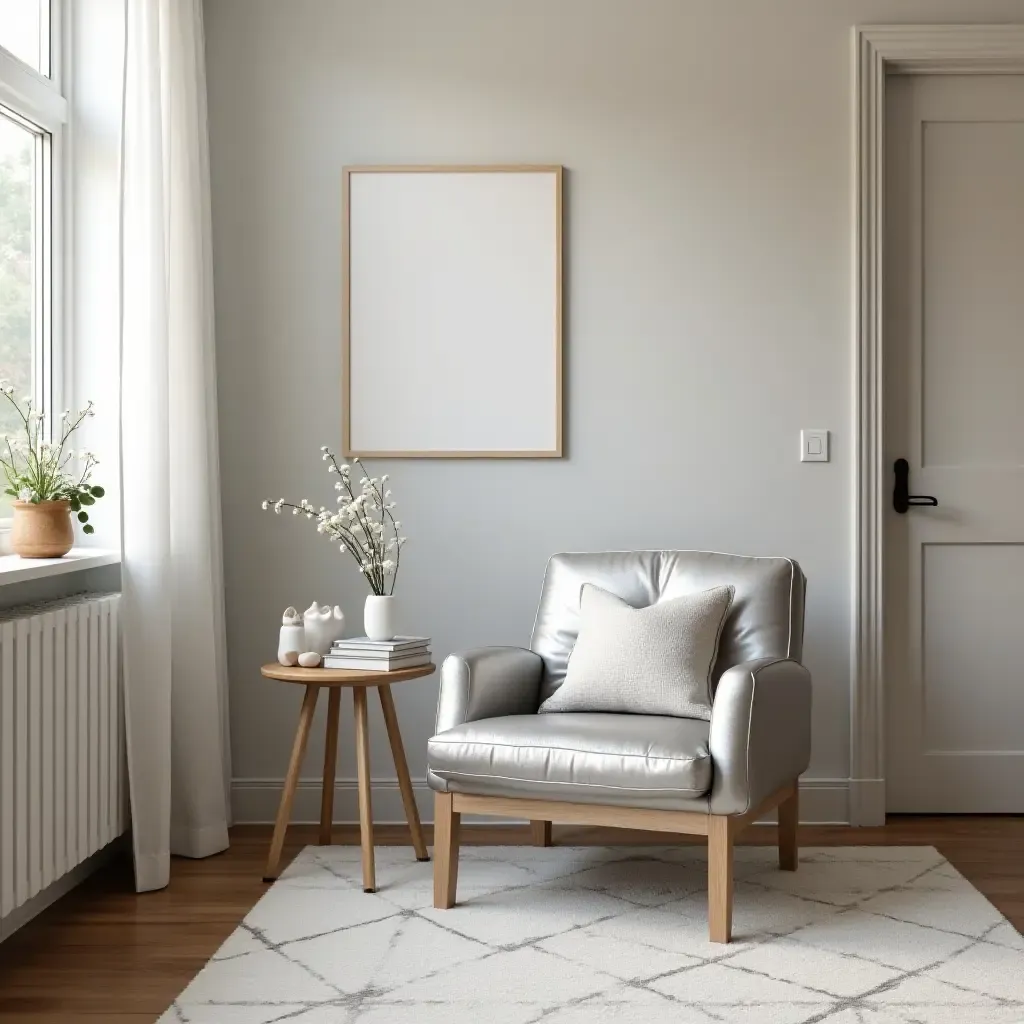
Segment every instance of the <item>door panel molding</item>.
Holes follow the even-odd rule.
[[[855,232],[854,301],[856,362],[854,487],[856,492],[853,566],[854,588],[851,663],[851,824],[882,825],[885,819],[884,627],[883,586],[884,519],[890,499],[890,468],[884,460],[882,371],[885,346],[883,312],[883,251],[885,84],[886,74],[1024,74],[1024,25],[904,25],[864,26],[854,29]]]

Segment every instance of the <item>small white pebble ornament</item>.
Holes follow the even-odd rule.
[[[298,665],[305,668],[314,668],[320,665],[321,661],[321,655],[314,651],[302,653],[298,657]]]

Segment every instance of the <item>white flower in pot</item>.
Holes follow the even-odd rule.
[[[262,501],[262,508],[280,514],[285,510],[317,522],[317,532],[338,544],[341,551],[352,556],[371,589],[364,610],[364,628],[370,640],[392,640],[397,633],[394,592],[400,565],[401,550],[407,537],[400,535],[401,523],[394,518],[395,502],[391,500],[391,491],[385,487],[390,476],[370,477],[358,457],[350,463],[339,463],[331,450],[325,446],[321,448],[323,462],[328,462],[328,472],[339,477],[333,486],[337,492],[336,508],[316,507],[304,497],[297,505],[282,499]],[[357,484],[353,482],[353,464],[361,475]]]
[[[46,439],[47,418],[42,410],[36,410],[30,397],[18,401],[14,396],[15,387],[0,379],[0,392],[18,414],[22,427],[18,433],[5,436],[0,447],[0,466],[7,483],[5,493],[14,498],[11,543],[15,553],[28,558],[60,558],[72,548],[74,540],[71,516],[75,515],[86,534],[94,533],[87,509],[106,493],[103,488],[91,483],[92,472],[99,461],[93,453],[72,451],[68,443],[85,419],[94,415],[92,402],[75,414],[65,411],[54,426],[56,441]]]

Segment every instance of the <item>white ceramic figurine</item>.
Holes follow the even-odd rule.
[[[305,645],[301,650],[316,653],[323,657],[329,652],[334,641],[342,638],[344,634],[345,618],[340,606],[334,606],[333,610],[329,605],[319,606],[315,600],[304,613],[303,618],[305,633]]]
[[[296,666],[299,662],[299,657],[306,649],[305,632],[303,618],[295,607],[289,606],[282,615],[282,624],[279,635],[278,658],[279,663],[285,666]]]

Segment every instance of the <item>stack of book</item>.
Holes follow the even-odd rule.
[[[364,637],[335,641],[330,652],[323,658],[323,667],[330,669],[347,669],[384,672],[430,664],[431,654],[429,649],[430,639],[425,637],[399,636],[389,641],[374,641]]]

